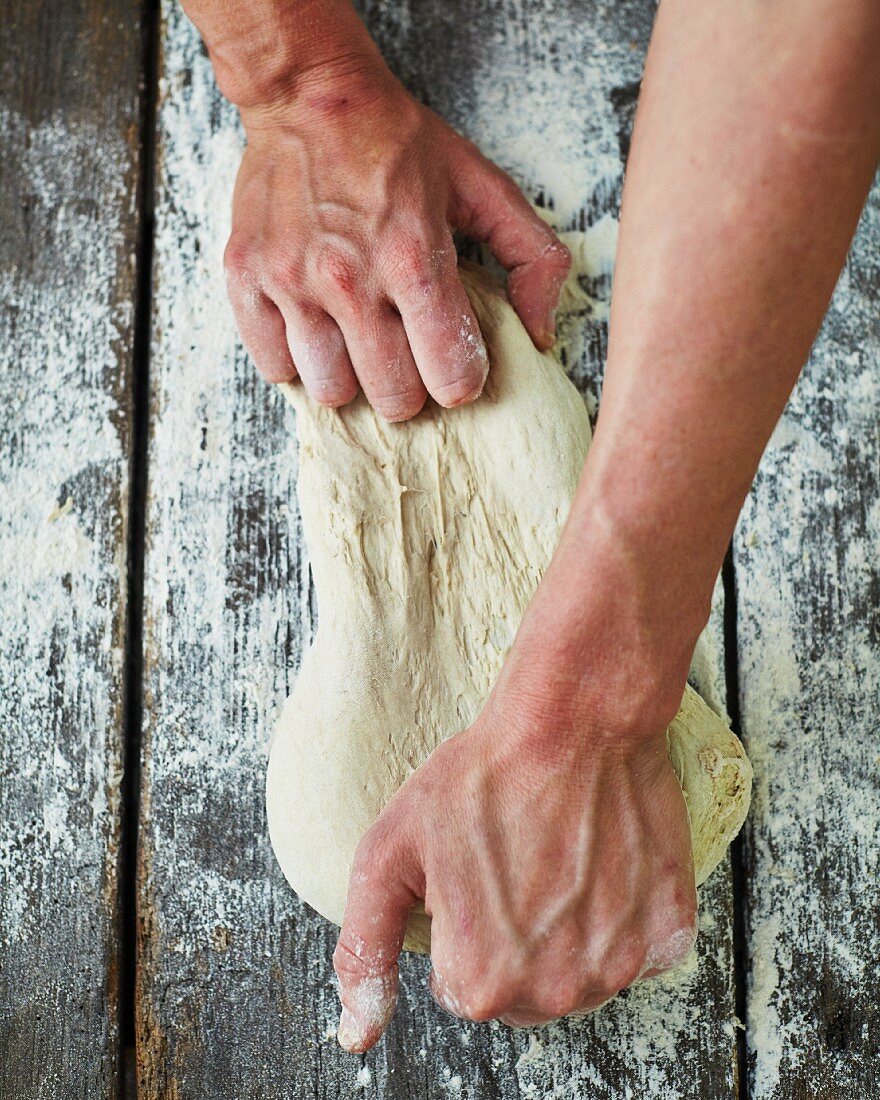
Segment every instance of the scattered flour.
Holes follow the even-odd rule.
[[[132,260],[121,252],[123,215],[128,208],[129,153],[122,134],[80,118],[74,123],[54,114],[35,121],[0,106],[0,128],[20,152],[3,165],[4,174],[42,249],[39,263],[8,257],[0,276],[0,401],[6,426],[0,466],[0,674],[0,940],[4,945],[4,977],[11,988],[39,973],[58,975],[54,990],[24,989],[24,997],[53,997],[53,1011],[68,1012],[67,993],[81,1001],[83,976],[103,966],[101,939],[113,922],[118,797],[121,755],[119,710],[124,659],[121,636],[126,594],[125,545],[128,469],[124,404],[120,398],[133,306],[124,297]],[[78,974],[70,974],[72,939],[52,934],[47,898],[66,897],[73,888],[94,899],[95,935],[77,938]],[[107,220],[97,224],[92,196],[99,196]]]
[[[880,907],[880,786],[876,783],[877,701],[880,697],[880,655],[868,625],[876,614],[877,547],[880,542],[880,511],[875,496],[880,457],[877,367],[880,357],[876,296],[876,260],[880,247],[880,187],[875,184],[845,269],[807,367],[765,453],[754,488],[747,501],[735,538],[739,621],[741,710],[744,737],[754,768],[753,804],[745,838],[751,862],[767,871],[750,882],[747,930],[753,959],[747,1008],[747,1041],[754,1058],[753,1094],[778,1095],[804,1073],[828,1075],[814,1083],[817,1090],[850,1090],[852,1053],[825,1042],[827,1022],[818,1015],[817,973],[831,998],[844,989],[849,1005],[874,1003],[877,986],[876,960],[880,951],[875,915]]]
[[[540,1060],[544,1054],[544,1046],[537,1035],[532,1034],[529,1039],[529,1045],[526,1051],[521,1054],[516,1063],[518,1069],[529,1063]]]

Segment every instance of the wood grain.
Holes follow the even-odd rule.
[[[119,903],[117,891],[120,836],[128,471],[130,440],[140,63],[139,9],[116,0],[73,0],[60,4],[17,0],[4,4],[0,27],[0,428],[0,1060],[0,1096],[11,1099],[115,1096],[119,1072]]]
[[[750,948],[747,1031],[752,1097],[762,1100],[875,1096],[880,1072],[880,754],[880,307],[880,182],[878,178],[811,360],[766,454],[738,528],[735,544],[742,723],[755,771],[755,795],[748,833],[748,937]]]
[[[344,1055],[332,1041],[337,1009],[330,960],[336,931],[298,902],[275,866],[266,835],[262,781],[269,733],[315,625],[315,612],[296,512],[293,426],[280,398],[258,381],[237,344],[224,296],[220,257],[228,230],[228,205],[241,139],[233,113],[220,99],[195,34],[173,8],[165,26],[157,210],[156,299],[145,608],[147,703],[140,873],[139,1085],[145,1097],[337,1097],[355,1089],[382,1097],[615,1097],[627,1095],[725,1097],[733,1094],[733,1010],[729,875],[721,870],[704,892],[706,916],[699,969],[676,988],[636,991],[593,1019],[529,1035],[462,1023],[440,1014],[425,991],[425,960],[406,960],[400,1009],[385,1041],[364,1059]],[[505,166],[517,169],[517,146],[525,152],[516,175],[534,197],[558,210],[565,228],[584,228],[617,206],[622,163],[653,6],[462,4],[369,5],[365,14],[389,59],[414,90],[496,155],[511,150]],[[543,143],[538,159],[552,155],[554,141],[540,138],[554,100],[565,94],[585,120],[553,170],[570,174],[560,195],[530,171],[524,117]],[[604,324],[589,323],[587,348],[571,370],[595,400],[604,347]],[[704,664],[720,689],[720,623]],[[598,37],[607,45],[603,63],[583,60]],[[607,300],[607,281],[598,276],[589,293]]]

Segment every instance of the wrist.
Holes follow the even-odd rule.
[[[650,544],[629,536],[597,502],[589,508],[589,523],[568,524],[553,560],[526,613],[504,671],[511,688],[542,701],[563,718],[563,726],[578,725],[591,737],[633,744],[662,737],[680,705],[696,640],[707,621],[711,604],[711,585],[706,592],[692,590],[673,570],[664,570]]]
[[[726,527],[705,514],[708,509],[678,506],[674,495],[659,477],[653,495],[636,488],[637,476],[624,456],[614,455],[615,461],[604,461],[593,445],[578,490],[554,557],[538,593],[551,615],[557,616],[560,605],[568,604],[569,611],[561,620],[561,639],[577,645],[598,619],[614,624],[631,639],[635,652],[662,664],[690,654],[709,617],[714,586],[727,542]]]
[[[374,64],[366,57],[338,57],[312,69],[298,81],[295,90],[285,97],[240,108],[240,114],[250,145],[265,134],[275,143],[279,138],[296,137],[315,141],[320,146],[332,147],[339,144],[351,154],[355,147],[382,148],[387,135],[400,135],[419,108],[383,63]]]
[[[280,5],[269,0],[242,0],[219,11],[213,0],[189,0],[185,8],[205,41],[221,93],[244,112],[270,112],[293,104],[317,88],[326,88],[355,75],[387,71],[378,50],[348,0],[304,0]]]

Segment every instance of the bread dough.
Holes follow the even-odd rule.
[[[353,855],[358,841],[396,790],[442,740],[473,723],[493,685],[526,606],[554,550],[584,462],[591,433],[584,402],[553,355],[538,353],[505,297],[480,272],[461,271],[488,346],[491,367],[484,395],[476,403],[448,411],[431,403],[415,420],[389,425],[360,397],[341,410],[325,410],[306,398],[300,386],[281,387],[297,411],[300,509],[319,605],[319,628],[280,720],[271,748],[267,782],[268,823],[274,850],[285,875],[300,897],[336,924],[341,924]],[[670,755],[688,802],[697,884],[707,878],[743,822],[748,805],[752,773],[740,742],[690,687],[667,734]],[[431,922],[423,912],[412,912],[405,947],[429,951]]]

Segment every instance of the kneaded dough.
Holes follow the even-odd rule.
[[[342,410],[325,410],[306,398],[300,386],[281,387],[296,409],[299,446],[298,496],[319,606],[319,628],[279,722],[271,748],[267,780],[267,815],[272,843],[283,872],[300,897],[333,922],[341,924],[352,860],[358,841],[399,786],[442,740],[473,723],[490,691],[527,605],[556,546],[586,455],[591,433],[584,402],[553,355],[538,353],[505,296],[477,270],[461,270],[488,347],[491,367],[483,397],[474,404],[446,411],[431,403],[414,421],[389,425],[360,397]],[[689,687],[667,734],[669,751],[688,803],[697,884],[713,870],[746,816],[752,772],[739,740]],[[431,922],[423,912],[412,912],[405,947],[428,952]]]

